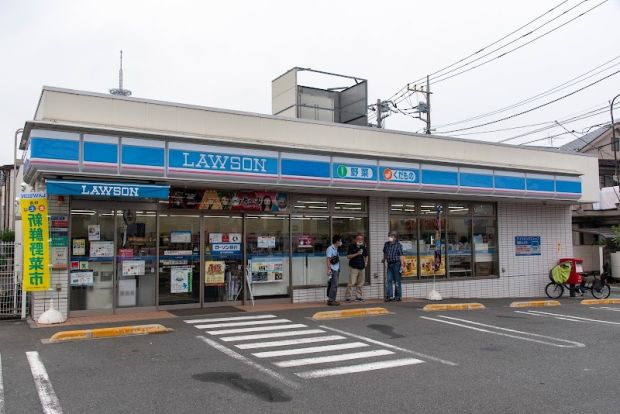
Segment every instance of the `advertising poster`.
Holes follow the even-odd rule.
[[[52,231],[63,232],[65,233],[68,232],[68,216],[64,215],[56,215],[54,216],[50,216],[50,222],[51,220],[50,226]]]
[[[145,274],[145,260],[124,260],[122,263],[122,276],[140,276]]]
[[[288,212],[288,197],[287,193],[269,192],[241,191],[222,191],[210,189],[202,190],[179,189],[171,188],[169,195],[169,203],[172,208],[184,208],[217,211],[260,212]]]
[[[114,257],[114,241],[94,241],[90,243],[90,251],[89,253],[90,257]]]
[[[193,272],[191,266],[181,266],[177,267],[171,267],[171,272],[170,293],[190,293],[192,288],[192,280]]]
[[[257,239],[257,247],[260,248],[275,248],[276,244],[276,240],[275,236],[258,236]]]
[[[94,280],[93,275],[93,271],[74,271],[70,273],[70,282],[71,286],[93,286]]]
[[[24,291],[41,291],[50,289],[50,258],[49,239],[48,206],[46,193],[22,193],[20,197],[20,207],[22,219],[23,249],[23,287]]]
[[[52,268],[55,270],[62,270],[67,269],[68,255],[68,247],[51,247]]]
[[[88,240],[91,241],[99,241],[100,239],[100,225],[88,225]]]
[[[541,256],[541,240],[540,236],[515,236],[515,250],[516,256]]]
[[[276,258],[261,258],[251,260],[251,277],[252,283],[269,282],[278,282],[283,280],[283,263],[282,259]]]
[[[172,231],[170,234],[170,242],[173,243],[191,243],[192,239],[192,235],[191,231]]]
[[[298,247],[301,248],[312,248],[314,244],[314,236],[306,235],[302,235],[298,237]]]
[[[225,261],[205,261],[205,285],[220,285],[225,283]]]
[[[72,246],[72,255],[75,256],[82,256],[86,255],[86,240],[84,239],[73,239]]]
[[[421,276],[426,277],[431,276],[432,278],[434,269],[435,257],[432,255],[425,256],[420,256],[420,262]],[[441,257],[441,262],[439,268],[435,273],[436,276],[441,276],[445,275],[445,258]]]
[[[402,277],[416,277],[417,275],[417,257],[415,256],[404,256],[405,266],[402,273]]]

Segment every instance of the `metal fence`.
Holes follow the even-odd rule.
[[[22,294],[21,281],[15,270],[15,242],[0,242],[0,319],[9,318],[16,318],[21,316]]]

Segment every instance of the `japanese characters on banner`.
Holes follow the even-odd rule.
[[[20,199],[20,208],[22,217],[23,245],[23,289],[26,291],[41,291],[50,289],[50,261],[48,212],[47,195],[44,193],[22,193]]]
[[[225,283],[225,261],[205,261],[205,285],[221,285]]]
[[[284,212],[288,211],[288,197],[287,193],[271,192],[241,191],[201,190],[181,189],[174,189],[170,189],[169,204],[171,208],[197,209],[201,210],[222,211],[253,212]]]

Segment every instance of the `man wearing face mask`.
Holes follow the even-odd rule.
[[[349,276],[349,281],[346,292],[346,300],[347,302],[351,301],[351,291],[354,286],[356,290],[356,301],[364,301],[362,290],[365,280],[365,269],[368,263],[368,252],[366,247],[364,244],[364,235],[357,233],[354,243],[349,244],[347,255],[349,262],[350,271]]]
[[[396,232],[390,232],[388,235],[388,240],[384,245],[383,251],[384,255],[381,263],[387,262],[386,298],[385,299],[386,302],[393,301],[401,301],[402,296],[401,277],[402,270],[405,266],[404,259],[404,254],[401,243],[397,239]],[[392,294],[392,284],[395,285],[394,297]]]
[[[327,248],[326,253],[327,274],[329,279],[327,292],[328,294],[328,300],[327,304],[330,306],[338,306],[340,303],[336,301],[340,266],[338,249],[342,244],[341,236],[335,234],[332,239],[332,244]]]

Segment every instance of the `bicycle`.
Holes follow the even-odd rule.
[[[597,299],[604,299],[609,297],[611,293],[611,288],[607,280],[608,277],[606,273],[600,274],[594,273],[582,273],[582,281],[580,285],[574,287],[575,291],[580,293],[582,297],[586,290],[590,290],[593,297]],[[562,297],[565,289],[572,289],[565,283],[559,284],[552,280],[551,282],[546,285],[545,292],[548,297],[552,299],[556,299]]]

